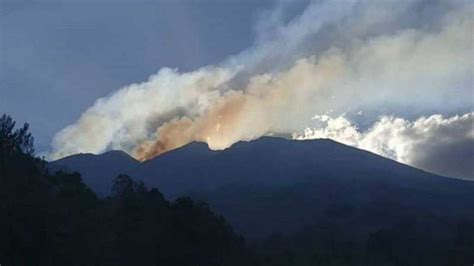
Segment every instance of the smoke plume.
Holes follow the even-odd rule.
[[[472,109],[472,93],[473,61],[473,4],[468,1],[413,1],[317,1],[309,4],[301,14],[288,21],[281,18],[286,6],[283,2],[274,10],[266,12],[256,26],[257,38],[254,46],[218,65],[205,67],[188,73],[181,73],[176,69],[164,68],[143,83],[126,86],[109,96],[97,100],[76,122],[57,133],[53,141],[52,159],[82,152],[100,153],[108,149],[123,149],[140,160],[146,160],[194,141],[205,141],[211,149],[224,149],[241,140],[251,140],[269,134],[291,134],[306,129],[314,114],[322,114],[331,110],[335,115],[350,114],[362,109],[380,116],[384,111],[405,110],[424,112],[447,113]]]
[[[414,121],[390,116],[381,116],[375,123],[365,130],[360,129],[344,115],[334,118],[327,115],[318,115],[313,118],[314,127],[308,127],[301,133],[294,133],[292,137],[298,140],[329,138],[345,144],[367,150],[419,168],[427,170],[441,175],[459,177],[466,179],[474,180],[474,134],[474,112],[461,115],[457,115],[450,117],[444,117],[440,115],[434,115],[419,118]]]

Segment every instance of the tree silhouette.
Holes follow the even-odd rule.
[[[223,218],[213,213],[207,204],[188,197],[181,197],[169,202],[157,188],[150,189],[142,182],[138,182],[128,175],[119,175],[114,179],[111,197],[100,199],[82,181],[80,174],[59,171],[51,173],[42,160],[33,157],[33,139],[26,124],[15,130],[15,123],[9,116],[3,115],[0,119],[0,181],[0,265],[104,265],[108,266],[135,265],[193,266],[197,265],[216,266],[254,266],[371,265],[468,265],[474,261],[474,221],[470,219],[459,220],[445,217],[425,216],[413,212],[402,220],[390,219],[382,228],[370,224],[380,213],[374,216],[370,206],[374,207],[371,202],[356,207],[346,203],[330,205],[319,222],[288,235],[276,234],[264,240],[255,242],[251,249]],[[377,209],[389,210],[400,217],[401,212],[388,203],[376,202]],[[351,223],[339,224],[343,219],[353,219]],[[370,231],[369,235],[364,239],[362,231]]]
[[[132,179],[130,176],[121,174],[116,177],[113,182],[112,191],[112,195],[115,196],[120,197],[124,197],[132,195],[136,190],[137,185]]]
[[[253,265],[252,258],[243,241],[222,218],[213,214],[206,204],[196,203],[188,198],[178,200],[174,203],[168,202],[157,189],[148,189],[143,182],[136,182],[128,175],[119,175],[114,181],[111,197],[100,199],[82,182],[80,174],[60,171],[51,173],[42,160],[33,157],[33,139],[26,124],[19,129],[15,129],[15,123],[11,117],[3,115],[0,120],[1,183],[0,188],[0,264],[5,265],[156,265],[178,266],[205,265],[211,266],[240,265]]]
[[[34,139],[29,131],[29,124],[26,123],[21,127],[15,130],[16,123],[9,115],[3,114],[0,118],[0,148],[2,152],[2,156],[5,156],[5,153],[13,154],[17,154],[24,153],[22,154],[32,155],[34,152]]]

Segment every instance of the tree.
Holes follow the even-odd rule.
[[[3,156],[6,155],[2,153],[16,154],[23,153],[23,154],[32,155],[34,152],[34,139],[29,130],[29,124],[25,123],[21,128],[14,130],[16,123],[9,115],[3,114],[0,118],[0,148]]]
[[[18,179],[24,179],[20,182],[28,182],[32,180],[28,177],[34,176],[34,173],[42,167],[41,160],[33,157],[34,149],[34,139],[29,131],[29,125],[26,123],[20,128],[15,129],[16,122],[9,116],[4,113],[0,118],[0,184],[7,191],[8,183],[14,187],[19,187],[11,182],[16,181],[14,182],[21,181]],[[4,197],[4,195],[0,195],[0,197]],[[14,191],[9,192],[14,193]]]
[[[129,196],[135,192],[136,190],[137,185],[132,179],[129,175],[120,174],[114,179],[112,189],[112,194],[113,196],[124,197]]]

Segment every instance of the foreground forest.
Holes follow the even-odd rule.
[[[1,175],[0,198],[0,265],[210,265],[251,265],[251,256],[246,249],[242,238],[236,235],[225,221],[211,212],[204,202],[194,202],[189,198],[181,198],[169,203],[157,189],[149,189],[142,184],[134,182],[129,176],[121,175],[115,179],[112,196],[105,199],[98,199],[94,193],[82,183],[80,175],[76,173],[48,172],[43,161],[33,156],[33,139],[28,130],[27,125],[14,131],[14,122],[8,117],[4,116],[0,119]]]
[[[310,225],[291,235],[275,234],[264,239],[247,240],[235,233],[225,219],[213,213],[206,203],[182,196],[171,202],[164,198],[158,188],[147,188],[144,183],[135,181],[127,175],[118,175],[114,180],[110,197],[100,198],[82,182],[80,174],[59,171],[51,172],[47,167],[45,161],[34,156],[33,138],[29,132],[27,124],[18,128],[9,116],[0,117],[0,265],[162,265],[167,266],[216,265],[280,265],[284,266],[327,265],[471,265],[474,261],[474,221],[468,217],[456,219],[415,213],[401,217],[394,216],[391,225],[370,234],[370,239],[358,239],[361,228],[370,228],[370,221],[363,225],[340,226],[338,221],[347,220],[352,207],[341,205],[327,210],[328,219],[316,225]],[[385,204],[373,208],[380,213],[390,211]]]

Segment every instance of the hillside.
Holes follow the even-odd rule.
[[[78,164],[75,155],[53,163],[65,165],[70,169],[76,169],[84,175],[84,181],[101,194],[119,170],[153,187],[158,187],[169,199],[186,194],[207,201],[212,208],[229,220],[236,230],[250,237],[263,237],[275,232],[294,232],[304,226],[327,220],[329,222],[343,215],[342,224],[361,223],[368,230],[393,223],[393,219],[418,214],[454,217],[461,216],[474,217],[474,203],[471,199],[474,192],[474,183],[435,175],[368,152],[344,145],[331,140],[292,141],[279,138],[266,137],[250,142],[240,142],[225,150],[212,152],[205,143],[192,143],[140,164],[136,162],[129,165],[126,157],[112,163],[106,159],[107,155],[89,156],[91,162]]]
[[[69,156],[48,164],[53,170],[76,171],[81,173],[84,182],[98,194],[104,196],[110,192],[112,185],[112,181],[118,174],[125,173],[135,168],[140,167],[140,162],[122,151],[110,151],[100,155],[88,154],[80,154]]]

